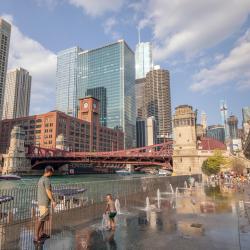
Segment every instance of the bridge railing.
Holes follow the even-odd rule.
[[[91,157],[95,156],[100,157],[132,157],[130,156],[139,157],[164,157],[171,156],[173,151],[173,145],[172,141],[170,141],[165,143],[148,146],[140,148],[136,148],[132,149],[115,151],[105,152],[73,152],[56,149],[43,148],[35,146],[29,146],[27,152],[27,156],[30,157],[34,157],[38,158],[45,157],[49,158],[50,157]]]

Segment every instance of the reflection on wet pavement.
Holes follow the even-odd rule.
[[[96,249],[100,250],[105,249],[135,250],[140,249],[146,250],[157,249],[179,249],[183,250],[187,249],[198,250],[214,249],[223,250],[250,249],[250,227],[248,214],[250,214],[250,203],[244,203],[249,197],[250,191],[240,195],[228,190],[225,192],[221,187],[205,187],[204,190],[201,186],[191,189],[179,189],[179,194],[165,192],[160,190],[154,195],[150,194],[147,199],[141,200],[138,196],[138,203],[134,206],[123,208],[124,204],[121,201],[121,214],[117,216],[117,226],[115,232],[104,230],[102,227],[101,218],[92,222],[66,228],[59,232],[53,232],[51,239],[47,240],[40,249],[77,249]],[[28,248],[20,248],[23,249],[39,249],[34,247],[31,243]],[[22,233],[27,234],[27,230]],[[246,190],[250,190],[249,186]]]

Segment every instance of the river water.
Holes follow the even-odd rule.
[[[56,176],[52,176],[51,179],[52,185],[55,184],[73,184],[87,182],[98,181],[126,179],[130,179],[144,177],[147,175],[141,174],[136,174],[128,176],[120,176],[116,174],[84,174],[82,175],[72,175]],[[20,180],[4,181],[0,181],[0,189],[19,188],[24,188],[28,187],[37,183],[40,177],[41,176],[28,176],[24,177]]]

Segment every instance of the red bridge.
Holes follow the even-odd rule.
[[[32,169],[37,169],[41,168],[46,165],[52,165],[57,168],[65,164],[72,163],[78,163],[93,164],[97,166],[106,167],[111,167],[123,168],[125,164],[131,164],[134,166],[142,167],[157,166],[162,167],[168,169],[172,169],[172,165],[173,141],[169,141],[165,143],[139,148],[124,150],[120,151],[104,152],[71,152],[58,149],[52,149],[44,148],[33,146],[29,146],[27,153],[27,158],[31,160]]]

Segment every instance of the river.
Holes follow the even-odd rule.
[[[82,175],[72,175],[52,176],[51,179],[52,185],[55,184],[72,184],[86,182],[98,181],[111,180],[124,179],[139,178],[146,175],[142,174],[136,174],[128,176],[120,176],[116,174],[84,174]],[[29,186],[33,185],[37,183],[40,177],[41,176],[25,176],[20,180],[4,181],[0,181],[0,189],[6,189],[18,187],[19,188],[25,188]]]

